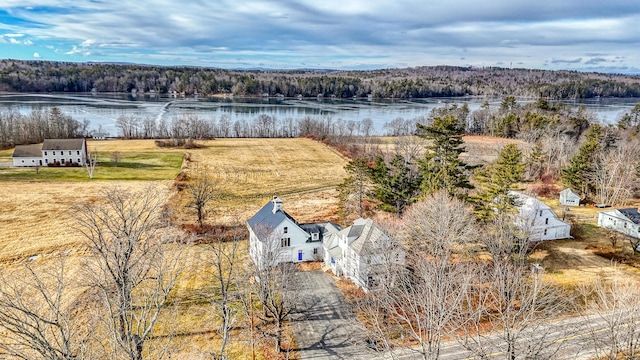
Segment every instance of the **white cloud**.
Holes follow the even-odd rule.
[[[34,52],[33,57],[36,58],[40,58],[41,56],[38,52]]]

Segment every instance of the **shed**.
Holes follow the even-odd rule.
[[[559,194],[560,205],[575,206],[579,206],[580,204],[580,196],[571,189],[569,188],[562,190]]]

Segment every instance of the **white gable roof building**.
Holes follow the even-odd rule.
[[[553,240],[570,238],[570,224],[559,220],[551,208],[539,200],[535,198],[516,192],[509,192],[515,198],[518,210],[519,222],[518,226],[526,233],[528,234],[531,241],[549,240]]]
[[[250,255],[255,264],[259,266],[272,266],[284,262],[298,262],[320,260],[323,254],[322,241],[325,235],[339,230],[339,226],[330,222],[303,224],[298,224],[296,220],[282,209],[282,201],[279,197],[275,197],[267,203],[252,217],[247,222],[250,235]]]
[[[405,261],[405,252],[398,244],[393,242],[387,233],[373,220],[360,218],[354,221],[352,225],[340,231],[327,236],[323,242],[324,252],[324,264],[328,267],[338,276],[344,276],[350,279],[358,286],[366,291],[374,287],[381,281],[391,281],[385,278],[385,266],[392,264],[403,265]]]
[[[599,212],[598,219],[598,226],[616,231],[635,238],[640,238],[640,214],[637,208],[626,208],[624,209],[616,209],[603,211]]]

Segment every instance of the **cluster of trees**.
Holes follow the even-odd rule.
[[[374,96],[380,98],[414,98],[464,96],[469,95],[501,96],[508,95],[535,97],[541,96],[562,99],[598,97],[640,97],[640,81],[637,77],[620,75],[542,70],[441,66],[365,71],[300,70],[282,71],[251,71],[229,70],[189,67],[167,67],[140,65],[91,63],[70,63],[12,60],[0,60],[0,91],[36,92],[129,92],[134,89],[142,92],[167,93],[175,91],[179,93],[208,95],[222,93],[244,96],[261,96],[265,93],[272,95],[281,94],[288,97],[298,96],[313,97],[318,95],[342,98]]]
[[[67,115],[63,114],[56,106],[47,111],[35,110],[27,115],[12,111],[6,112],[0,112],[0,149],[12,147],[16,145],[35,143],[39,143],[46,139],[69,138],[76,138],[88,134],[89,121],[80,122]]]

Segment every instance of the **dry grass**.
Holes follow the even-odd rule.
[[[214,222],[231,223],[239,220],[244,221],[251,216],[274,195],[280,196],[285,203],[285,210],[301,222],[332,219],[337,204],[335,198],[335,188],[343,179],[345,175],[344,166],[347,160],[331,148],[309,139],[221,139],[205,142],[206,148],[188,150],[191,155],[192,161],[186,164],[185,173],[192,175],[199,170],[204,169],[218,181],[219,195],[212,207]],[[183,209],[188,200],[185,193],[175,199],[176,206]],[[193,222],[193,215],[182,214],[183,221]]]

